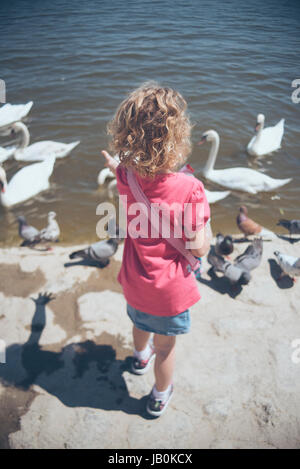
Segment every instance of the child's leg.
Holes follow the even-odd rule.
[[[139,352],[144,351],[147,346],[151,334],[150,333],[137,328],[134,325],[133,328],[133,334],[134,346],[136,351]]]
[[[172,382],[173,375],[175,362],[175,350],[176,336],[166,336],[158,334],[154,334],[154,344],[156,355],[154,370],[156,382],[155,385],[156,389],[160,392],[165,391],[169,387]]]

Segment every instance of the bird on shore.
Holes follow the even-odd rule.
[[[286,179],[275,179],[258,171],[244,167],[238,167],[223,169],[214,169],[218,153],[220,141],[218,133],[213,130],[207,130],[202,136],[199,145],[207,141],[212,143],[208,159],[206,164],[202,172],[205,178],[211,181],[229,189],[246,192],[253,194],[263,191],[263,192],[272,191],[290,182],[292,178]]]
[[[228,235],[224,237],[221,233],[216,234],[216,239],[215,250],[216,254],[221,255],[228,256],[232,253],[234,249],[232,236]]]
[[[263,242],[262,238],[254,240],[246,249],[244,252],[235,259],[234,264],[237,267],[241,269],[249,272],[257,268],[260,264],[262,259],[263,249]]]
[[[19,236],[24,240],[21,246],[24,246],[33,245],[39,242],[40,240],[40,231],[35,228],[27,223],[25,216],[19,216],[18,215],[17,220],[19,224]]]
[[[48,223],[47,227],[46,227],[40,231],[40,239],[41,241],[52,242],[58,242],[60,233],[60,229],[57,221],[56,220],[56,214],[53,210],[48,213]]]
[[[226,260],[221,256],[220,256],[212,249],[208,255],[207,259],[210,265],[212,266],[214,273],[219,272],[224,274],[224,277],[228,279],[231,285],[235,285],[239,284],[242,285],[246,285],[250,282],[251,278],[251,274],[248,270],[244,270],[241,268],[233,264]]]
[[[250,218],[248,216],[248,210],[246,206],[240,206],[239,213],[237,217],[237,225],[240,230],[246,237],[252,235],[257,235],[272,239],[276,239],[276,235],[271,231],[263,227]]]
[[[265,118],[264,114],[258,114],[257,119],[256,127],[255,128],[256,134],[250,141],[247,147],[248,153],[253,156],[262,156],[273,152],[277,150],[281,147],[281,142],[283,137],[284,131],[284,126],[285,120],[281,119],[275,126],[264,128]]]
[[[292,256],[275,251],[274,253],[275,257],[276,255],[277,261],[282,270],[282,272],[280,276],[277,280],[281,280],[281,279],[284,275],[288,275],[294,280],[292,281],[296,281],[295,276],[300,276],[300,258],[298,258],[294,256]]]
[[[99,241],[90,245],[87,248],[73,252],[69,256],[70,259],[81,258],[81,259],[91,263],[95,263],[99,264],[104,267],[109,264],[109,258],[111,258],[116,252],[120,243],[123,239],[117,226],[116,237],[111,237],[106,240]]]
[[[23,122],[18,122],[12,125],[12,133],[22,132],[21,133],[22,138],[20,146],[15,148],[14,154],[14,158],[18,161],[32,162],[33,161],[43,161],[48,158],[53,156],[57,159],[63,158],[69,154],[75,147],[79,145],[80,141],[76,141],[68,144],[54,141],[48,141],[48,140],[36,142],[36,143],[29,145],[30,139],[30,135],[27,127]]]
[[[289,231],[290,236],[293,234],[300,234],[300,220],[292,220],[280,219],[277,224],[277,226],[281,226],[285,228]]]

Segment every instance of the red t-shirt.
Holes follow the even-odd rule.
[[[129,237],[130,223],[140,213],[130,209],[131,205],[136,202],[128,186],[125,168],[120,163],[116,172],[118,190],[120,195],[127,196],[127,235],[125,242],[122,264],[118,279],[123,288],[125,298],[130,305],[143,312],[160,316],[173,316],[183,312],[199,300],[200,296],[194,274],[187,269],[187,262],[184,256],[177,251],[167,240],[161,237],[157,238],[145,237]],[[181,216],[187,208],[184,204],[189,204],[188,208],[193,231],[198,230],[205,225],[210,217],[210,211],[202,182],[194,177],[178,172],[157,175],[154,180],[149,178],[143,178],[136,174],[136,178],[150,203],[176,205],[182,208]],[[148,234],[152,234],[150,221],[146,221]],[[196,216],[195,206],[200,207],[201,217]],[[174,215],[171,210],[171,224],[174,223]],[[182,240],[187,240],[183,230]]]

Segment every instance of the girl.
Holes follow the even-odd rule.
[[[155,83],[147,83],[134,91],[122,102],[107,130],[112,137],[112,149],[119,154],[120,164],[105,151],[102,151],[108,167],[116,174],[118,190],[120,194],[127,197],[127,215],[128,227],[133,219],[131,205],[137,202],[132,193],[128,183],[127,170],[132,171],[137,181],[150,203],[179,206],[183,219],[187,203],[191,208],[189,221],[190,227],[181,235],[184,241],[193,241],[193,246],[190,251],[196,257],[204,256],[209,250],[211,235],[209,224],[210,211],[205,195],[203,184],[197,179],[177,170],[185,161],[191,149],[190,135],[191,127],[186,111],[186,102],[178,92],[169,88],[161,87]],[[151,237],[151,223],[147,220],[149,225],[148,236],[133,237],[128,232],[125,241],[122,265],[118,278],[122,286],[127,303],[127,312],[133,323],[134,358],[132,364],[132,371],[137,374],[144,374],[149,368],[151,362],[155,358],[154,368],[155,382],[147,403],[147,410],[150,415],[159,416],[164,412],[173,394],[173,380],[176,335],[187,333],[190,328],[190,315],[189,308],[200,299],[195,277],[189,268],[186,258],[169,243],[167,238],[161,236]],[[171,219],[171,230],[175,225],[175,214]],[[149,341],[152,332],[154,341]],[[185,220],[182,225],[187,228]]]

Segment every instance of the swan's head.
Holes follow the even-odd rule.
[[[4,194],[7,188],[7,182],[6,173],[3,167],[1,165],[0,168],[0,191]]]
[[[214,130],[209,130],[203,133],[200,141],[199,144],[200,145],[206,142],[208,142],[219,141],[219,137],[218,133]]]
[[[56,218],[56,213],[54,211],[50,211],[48,214],[48,220],[50,221]]]
[[[260,130],[264,126],[265,118],[264,114],[258,114],[257,116],[257,120],[255,130],[256,132]]]

